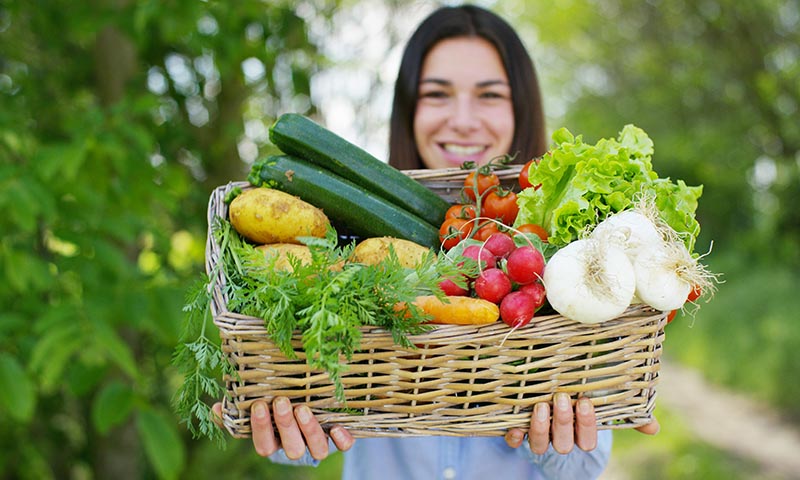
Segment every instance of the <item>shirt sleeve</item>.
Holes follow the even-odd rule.
[[[319,465],[320,461],[313,458],[310,454],[307,449],[304,455],[300,458],[296,460],[292,460],[287,457],[283,449],[281,448],[272,455],[267,457],[271,462],[281,464],[297,466],[311,466],[315,467]],[[338,450],[333,441],[329,438],[329,455],[332,454]]]
[[[599,430],[598,435],[598,442],[596,448],[588,452],[576,447],[568,454],[561,454],[555,451],[551,444],[545,453],[540,455],[532,452],[527,441],[523,442],[522,446],[516,450],[525,456],[540,469],[543,476],[549,480],[572,479],[597,479],[605,469],[609,460],[613,441],[612,440],[612,430]]]

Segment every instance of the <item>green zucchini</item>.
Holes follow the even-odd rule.
[[[380,236],[389,236],[409,240],[429,248],[439,246],[438,229],[424,220],[326,169],[289,155],[269,156],[255,163],[252,167],[247,179],[252,184],[258,186],[269,186],[297,196],[323,210],[333,223],[343,225],[350,232],[364,238]]]
[[[282,152],[301,158],[327,169],[420,217],[429,223],[439,227],[450,204],[419,182],[406,175],[399,170],[379,160],[364,150],[302,115],[289,113],[280,116],[270,128],[269,138]]]

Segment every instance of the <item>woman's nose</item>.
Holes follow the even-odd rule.
[[[475,109],[470,98],[461,97],[456,99],[450,116],[449,123],[451,128],[460,133],[468,133],[478,128],[479,124]]]

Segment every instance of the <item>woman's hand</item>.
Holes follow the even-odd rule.
[[[641,433],[649,435],[656,435],[660,429],[660,425],[657,419],[654,416],[651,423],[639,427],[634,428]]]
[[[584,397],[577,400],[574,414],[569,397],[566,393],[557,393],[554,397],[554,410],[552,418],[552,428],[549,421],[550,415],[550,405],[545,402],[535,404],[528,434],[528,440],[532,451],[537,454],[542,454],[546,452],[551,442],[555,451],[562,454],[569,453],[575,445],[585,451],[592,451],[597,445],[597,434],[596,417],[593,405],[589,399]],[[509,430],[505,437],[507,444],[513,448],[519,447],[522,443],[525,433],[521,428]],[[648,435],[654,435],[658,433],[660,426],[656,418],[650,423],[634,429]]]
[[[252,438],[255,449],[258,454],[265,457],[273,454],[282,447],[287,458],[294,460],[301,458],[305,453],[307,448],[313,459],[322,460],[328,456],[328,438],[310,409],[304,404],[298,405],[293,408],[289,400],[284,397],[276,397],[272,403],[272,412],[278,432],[274,431],[269,405],[264,401],[257,401],[252,404],[251,411]],[[355,438],[343,427],[335,424],[330,431],[330,435],[339,451],[345,451],[352,447]],[[212,408],[215,414],[221,419],[221,403],[215,403]]]
[[[548,449],[551,442],[555,451],[562,454],[570,453],[575,445],[585,451],[592,451],[597,445],[597,432],[596,417],[593,405],[589,399],[584,397],[577,400],[574,413],[569,395],[565,393],[557,393],[554,397],[554,404],[552,418],[552,426],[550,420],[550,404],[545,402],[537,403],[534,408],[528,433],[528,442],[533,453],[544,454]],[[522,444],[526,431],[517,428],[509,430],[505,437],[507,444],[514,449]]]

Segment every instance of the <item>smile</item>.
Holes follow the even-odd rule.
[[[446,143],[447,144],[442,144],[442,148],[446,151],[453,154],[466,156],[471,155],[479,154],[485,150],[485,146],[476,145],[470,146],[460,145],[456,144]]]

